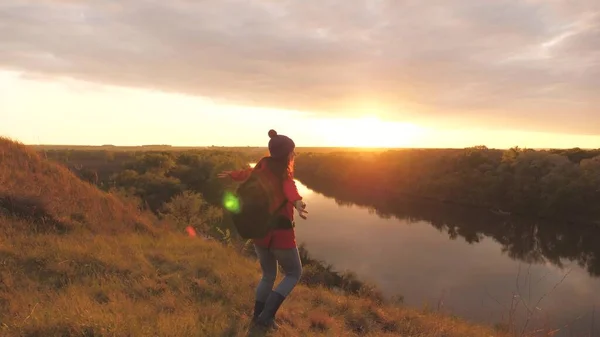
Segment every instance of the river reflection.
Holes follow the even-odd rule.
[[[336,186],[315,186],[296,182],[308,205],[309,219],[305,221],[298,219],[296,228],[299,242],[305,242],[311,255],[335,266],[337,270],[349,269],[357,273],[360,278],[374,282],[388,295],[403,294],[406,305],[420,307],[428,305],[432,310],[440,309],[471,320],[491,324],[507,322],[510,316],[518,317],[522,325],[526,320],[526,305],[536,314],[527,324],[528,330],[541,327],[563,328],[556,336],[588,336],[593,323],[594,304],[600,303],[600,260],[600,231],[597,227],[529,222],[495,215],[490,212],[430,203],[410,203],[403,201],[378,200],[367,191],[345,191]],[[512,315],[511,303],[518,304]],[[519,293],[521,300],[512,297]]]

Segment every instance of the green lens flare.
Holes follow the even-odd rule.
[[[226,192],[223,199],[223,205],[225,209],[234,213],[239,213],[240,211],[240,204],[239,200],[234,194],[230,192]]]

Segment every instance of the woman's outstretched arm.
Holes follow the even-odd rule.
[[[224,178],[228,177],[235,181],[243,181],[247,179],[250,175],[252,171],[252,168],[246,168],[244,169],[232,171],[223,171],[217,175],[220,178]]]
[[[230,178],[234,180],[235,181],[243,181],[247,179],[250,175],[253,169],[251,168],[248,168],[244,169],[235,171],[231,171],[229,174]]]

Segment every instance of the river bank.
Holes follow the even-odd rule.
[[[527,322],[527,330],[552,327],[562,329],[568,324],[571,334],[589,332],[594,306],[600,302],[600,297],[595,290],[599,288],[598,265],[597,230],[550,225],[519,221],[507,216],[497,216],[486,211],[479,212],[459,207],[418,206],[409,203],[399,204],[374,205],[375,199],[351,200],[352,195],[339,191],[324,192],[313,186],[309,187],[298,181],[298,186],[303,192],[312,218],[306,221],[299,221],[296,228],[298,238],[312,255],[332,265],[334,270],[352,270],[359,279],[375,284],[387,300],[396,295],[402,295],[404,305],[428,311],[438,311],[448,315],[456,315],[472,322],[502,328],[510,326],[523,328]],[[525,307],[537,307],[541,309],[530,313]],[[563,330],[554,336],[572,336]]]

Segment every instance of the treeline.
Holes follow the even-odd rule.
[[[311,186],[342,185],[352,191],[391,198],[402,196],[462,204],[496,210],[502,213],[510,213],[538,217],[569,219],[575,221],[597,221],[600,217],[600,150],[532,150],[515,147],[508,150],[495,150],[481,146],[463,149],[417,149],[395,150],[373,153],[333,153],[327,154],[301,153],[296,160],[296,177]]]
[[[200,150],[180,151],[135,151],[70,150],[45,150],[43,154],[49,159],[59,161],[71,169],[76,175],[106,191],[116,194],[133,203],[140,209],[153,212],[161,218],[168,219],[181,229],[190,226],[214,236],[224,230],[225,225],[220,206],[223,191],[235,188],[231,181],[216,178],[217,173],[223,170],[239,169],[246,166],[256,154],[251,151]]]
[[[152,212],[179,231],[183,231],[188,226],[207,236],[239,249],[246,254],[255,257],[253,249],[236,235],[229,218],[225,217],[221,205],[224,192],[234,190],[236,183],[228,179],[218,179],[217,174],[224,170],[233,170],[248,167],[248,163],[257,161],[263,153],[252,148],[244,151],[213,149],[184,151],[154,151],[124,152],[72,150],[45,150],[44,155],[49,158],[63,163],[82,179],[97,185],[101,188],[135,204],[138,208]],[[301,256],[304,267],[302,282],[308,285],[321,285],[327,288],[336,288],[348,293],[369,297],[376,300],[383,300],[382,294],[376,287],[361,281],[351,272],[335,272],[331,266],[312,258],[301,245]]]
[[[199,156],[201,157],[209,153],[213,156],[217,156],[222,155],[229,156],[233,155],[244,163],[253,160],[264,153],[264,149],[255,148],[243,149],[213,149],[175,150],[144,150],[143,147],[136,147],[137,150],[126,151],[127,147],[116,147],[112,151],[104,147],[98,147],[94,149],[88,149],[68,148],[63,149],[50,147],[41,147],[38,151],[42,157],[60,162],[70,168],[80,177],[85,180],[97,185],[102,188],[106,188],[110,182],[111,176],[124,169],[124,164],[139,160],[147,155],[152,156],[159,156],[164,155],[174,160],[181,155],[189,157]]]

